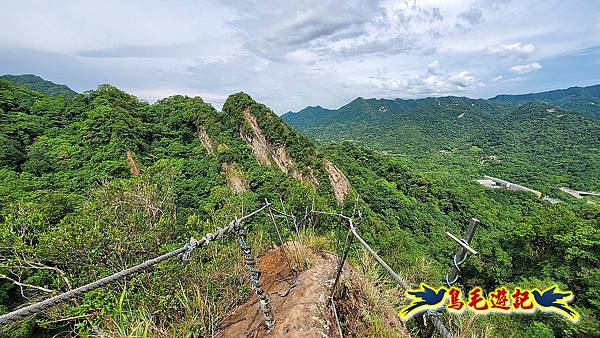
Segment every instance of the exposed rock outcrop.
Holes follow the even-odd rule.
[[[276,165],[285,173],[290,175],[303,182],[314,187],[318,187],[318,182],[311,168],[311,174],[305,175],[298,170],[295,163],[288,153],[283,145],[273,146],[266,138],[258,124],[256,117],[251,113],[250,109],[244,109],[242,112],[246,121],[248,122],[252,129],[252,134],[245,133],[240,129],[240,135],[245,141],[251,145],[254,154],[259,163],[269,166]]]
[[[336,199],[339,203],[343,202],[351,190],[351,186],[349,181],[343,173],[332,163],[326,159],[323,160],[324,167],[327,172],[329,176],[330,182]]]
[[[267,166],[273,164],[272,159],[270,148],[268,143],[262,131],[259,127],[255,116],[251,113],[249,109],[244,109],[242,113],[247,121],[250,125],[253,131],[253,134],[248,134],[240,130],[240,135],[244,140],[250,144],[257,160],[262,164]]]
[[[245,192],[250,191],[247,181],[237,166],[233,163],[225,162],[221,164],[221,172],[225,177],[228,185],[231,190],[235,193],[241,193]],[[203,146],[210,155],[215,155],[215,148],[203,125],[198,125],[198,135],[201,142]]]
[[[267,332],[262,314],[259,310],[257,300],[254,294],[251,299],[234,310],[222,323],[222,329],[216,337],[331,337],[336,335],[334,319],[329,308],[329,295],[335,274],[335,256],[329,254],[317,253],[305,248],[306,258],[312,263],[310,269],[300,272],[295,278],[287,263],[284,250],[280,248],[271,251],[258,259],[258,268],[261,272],[260,283],[264,290],[270,294],[270,303],[275,315],[276,325],[271,332]]]
[[[130,170],[132,175],[139,175],[141,171],[140,171],[139,167],[136,162],[134,158],[134,155],[132,151],[128,150],[126,154],[127,158],[127,160],[130,166]]]
[[[201,142],[204,147],[210,155],[214,155],[214,148],[210,139],[203,125],[198,126],[198,135]]]
[[[253,294],[249,300],[235,308],[221,323],[215,337],[299,337],[306,338],[339,337],[339,332],[330,305],[330,294],[335,278],[337,257],[331,253],[312,249],[294,242],[289,242],[258,257],[258,268],[261,272],[260,283],[263,290],[269,294],[276,325],[271,331],[267,331],[263,316],[259,309],[258,298]],[[376,331],[390,337],[411,337],[392,304],[383,299],[382,295],[374,284],[356,271],[352,266],[346,263],[337,288],[343,291],[336,297],[338,313],[343,316],[345,334],[350,337],[372,336],[374,323],[363,315],[364,311],[376,312],[378,319]],[[308,269],[295,273],[289,266],[289,252],[301,252],[303,258],[310,262]]]
[[[247,181],[237,167],[233,164],[225,162],[221,165],[221,169],[225,176],[229,187],[235,193],[241,193],[246,192],[250,190]]]

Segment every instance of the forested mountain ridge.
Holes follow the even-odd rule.
[[[12,82],[40,92],[56,96],[64,95],[66,97],[71,97],[78,94],[67,86],[62,84],[58,84],[44,79],[36,75],[32,74],[24,74],[16,75],[6,74],[0,76],[0,79],[4,79]]]
[[[102,85],[98,89],[66,101],[61,97],[52,97],[0,80],[0,90],[3,95],[0,105],[2,109],[5,142],[0,158],[5,167],[21,172],[26,171],[41,175],[63,170],[65,163],[69,162],[69,169],[80,170],[95,169],[94,179],[127,176],[130,170],[125,154],[130,153],[143,164],[150,159],[163,156],[170,151],[161,146],[170,142],[199,145],[209,153],[216,163],[228,163],[238,166],[257,161],[266,166],[272,166],[317,188],[332,191],[323,163],[324,159],[311,140],[285,125],[278,116],[263,105],[257,104],[248,95],[241,93],[229,96],[221,113],[198,98],[174,96],[150,105],[107,85]],[[61,139],[56,139],[56,133],[62,134]],[[188,152],[174,153],[182,156]],[[62,159],[56,163],[54,156]],[[87,169],[88,162],[94,163]],[[259,138],[263,144],[254,141]]]
[[[530,194],[486,189],[463,177],[429,176],[407,167],[401,159],[384,155],[347,142],[321,146],[284,123],[274,112],[242,92],[230,96],[220,112],[198,97],[172,96],[151,105],[108,84],[70,98],[50,96],[0,79],[0,273],[22,283],[51,290],[51,294],[34,288],[22,288],[8,279],[0,278],[0,313],[92,281],[168,251],[205,234],[269,200],[278,209],[301,220],[311,208],[331,213],[360,211],[359,226],[362,235],[392,267],[416,285],[420,280],[440,286],[450,266],[457,245],[445,236],[445,230],[461,235],[471,217],[478,217],[483,224],[472,244],[479,252],[464,264],[463,288],[479,285],[490,289],[499,285],[542,288],[555,283],[576,293],[575,306],[583,320],[575,326],[557,316],[539,315],[447,316],[455,333],[466,325],[476,335],[508,336],[518,327],[526,337],[595,336],[600,333],[597,298],[599,206],[582,202],[568,202],[547,206]],[[251,297],[237,243],[230,241],[215,242],[210,250],[196,250],[188,266],[169,261],[117,284],[90,292],[76,303],[60,305],[42,316],[26,321],[1,333],[11,337],[92,335],[211,336],[221,319],[237,304]],[[249,222],[249,239],[257,255],[274,243],[296,240],[335,252],[345,240],[347,226],[337,218],[324,215],[314,218],[308,225],[277,218],[278,230],[274,230],[271,216],[261,214]],[[364,331],[348,332],[358,336],[379,336],[384,325],[374,306],[365,306],[355,316],[364,323]],[[387,288],[388,282],[378,281],[377,285],[388,292],[393,304],[405,304],[406,300]],[[352,263],[360,266],[365,257],[357,246],[350,253]],[[361,266],[367,276],[385,279],[369,262]],[[455,110],[443,110],[449,117],[471,104],[466,101]],[[409,112],[414,102],[410,101],[398,113]],[[361,99],[345,109],[366,106]],[[378,107],[369,114],[381,114]],[[493,144],[496,138],[482,139]]]
[[[600,117],[600,85],[596,85],[585,87],[571,87],[567,89],[561,89],[545,92],[515,95],[499,95],[489,99],[492,101],[516,104],[521,104],[529,102],[539,102],[551,104],[565,109],[578,111],[590,114],[591,116]]]
[[[276,114],[244,93],[231,95],[220,112],[197,97],[172,96],[151,105],[108,85],[67,99],[41,93],[0,79],[0,208],[1,276],[15,276],[11,279],[0,278],[0,314],[27,302],[47,295],[37,289],[27,289],[21,294],[19,280],[44,289],[64,290],[73,285],[81,285],[161,253],[228,222],[268,199],[290,214],[303,215],[309,205],[323,211],[342,207],[353,189],[342,172],[306,137],[284,124]],[[215,283],[226,287],[214,290],[212,302],[218,315],[194,320],[196,337],[214,334],[215,322],[231,310],[231,299],[242,301],[247,295],[235,241],[220,244],[225,251],[207,265],[202,257],[192,267],[205,273],[186,276],[176,261],[163,268],[159,280],[143,274],[132,278],[146,285],[145,290],[133,290],[128,293],[131,307],[159,314],[153,325],[158,335],[160,322],[173,320],[170,331],[181,332],[181,325],[188,325],[185,317],[173,318],[186,307],[175,297],[184,287],[190,295]],[[64,312],[76,316],[93,308],[96,319],[69,323],[78,326],[78,332],[97,332],[109,329],[116,334],[118,328],[103,326],[104,319],[115,318],[122,325],[133,324],[142,317],[134,316],[129,324],[113,301],[109,317],[102,315],[105,301],[112,302],[119,292],[98,292],[80,307],[65,305],[46,315],[59,320]],[[27,321],[5,334],[12,337],[52,335],[62,324],[47,330],[33,321]],[[261,215],[250,238],[272,237],[266,215]],[[277,236],[285,240],[295,232],[286,225]],[[219,274],[224,264],[233,268],[226,280]],[[57,268],[61,275],[48,274],[48,266]],[[23,263],[45,268],[24,270]],[[264,246],[254,247],[260,253]]]
[[[600,117],[600,85],[583,87],[573,87],[544,92],[525,94],[518,94],[510,95],[504,94],[495,96],[486,100],[495,103],[504,103],[518,105],[534,102],[550,104],[568,110],[579,111],[596,117]],[[282,115],[283,119],[295,125],[302,126],[303,123],[311,123],[324,121],[334,116],[338,118],[337,112],[348,112],[363,113],[368,112],[372,113],[376,111],[383,112],[389,111],[394,112],[405,109],[413,109],[431,100],[437,100],[433,97],[420,99],[402,99],[398,98],[394,99],[366,99],[359,97],[349,103],[337,109],[329,109],[318,106],[313,107],[309,106],[297,112],[290,111]],[[450,98],[448,97],[441,97],[437,99]]]
[[[404,157],[420,169],[445,171],[452,168],[466,172],[474,179],[479,175],[497,175],[526,184],[530,184],[548,193],[555,193],[561,185],[575,186],[582,190],[600,190],[600,120],[582,113],[542,103],[529,103],[519,106],[488,100],[459,97],[441,97],[412,100],[357,99],[337,110],[329,111],[318,118],[314,113],[304,120],[303,113],[288,113],[282,116],[285,121],[322,142],[333,142],[343,140],[351,140],[384,152]]]
[[[338,121],[343,120],[352,121],[358,119],[378,118],[384,113],[390,112],[394,113],[405,112],[410,109],[417,107],[429,99],[409,100],[405,100],[397,99],[393,100],[381,99],[366,99],[359,97],[349,103],[336,110],[327,109],[320,106],[309,107],[297,112],[289,112],[281,116],[285,121],[300,129],[318,124],[336,123]]]

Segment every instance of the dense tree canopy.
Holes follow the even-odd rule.
[[[452,98],[430,126],[402,127],[400,134],[417,135],[411,141],[395,144],[395,152],[406,152],[406,156],[388,156],[348,142],[320,146],[290,127],[265,106],[240,93],[231,96],[219,112],[198,97],[172,96],[151,105],[108,85],[69,98],[50,96],[0,79],[0,273],[25,283],[59,291],[81,285],[175,248],[260,205],[265,198],[275,203],[276,207],[301,218],[309,207],[319,210],[351,213],[355,207],[361,211],[359,226],[366,240],[398,271],[413,280],[440,284],[451,264],[456,245],[444,235],[445,229],[461,235],[471,216],[483,221],[473,244],[481,254],[469,258],[462,281],[465,287],[479,285],[491,288],[500,284],[542,287],[554,282],[576,293],[575,308],[582,313],[582,321],[574,326],[558,316],[505,316],[478,319],[478,324],[496,336],[513,334],[515,326],[526,327],[531,337],[600,335],[599,312],[599,205],[569,200],[549,207],[529,193],[487,189],[472,181],[478,172],[498,173],[507,169],[495,163],[483,170],[476,165],[464,165],[464,172],[457,169],[463,161],[503,154],[515,174],[521,165],[530,171],[522,179],[549,192],[556,180],[581,188],[584,177],[592,187],[600,185],[595,164],[599,154],[587,151],[597,146],[598,124],[574,112],[546,113],[547,106],[535,105],[503,110],[485,102]],[[146,273],[134,276],[123,283],[91,292],[77,303],[60,305],[44,317],[22,323],[8,332],[12,337],[106,333],[125,336],[149,323],[163,334],[207,336],[233,303],[249,296],[237,247],[231,240],[215,243],[215,249],[200,251],[188,266],[169,261]],[[286,174],[275,165],[260,165],[243,135],[252,129],[243,112],[248,108],[271,147],[285,147],[297,172],[314,174],[318,184],[312,185]],[[446,135],[431,134],[455,123],[441,117],[454,116],[468,107],[482,114],[467,113],[463,118],[474,127],[501,113],[504,123],[518,123],[520,130],[480,127],[478,136],[450,129]],[[23,304],[49,295],[37,289],[22,289],[7,279],[0,279],[0,314]],[[345,173],[354,188],[346,203],[337,204],[322,163],[327,157]],[[325,215],[315,220],[314,231],[334,244],[344,239],[345,228],[340,220]],[[268,237],[279,243],[265,214],[250,222],[252,242],[259,251]],[[234,173],[247,181],[248,191],[236,195],[228,186],[231,172],[223,169],[227,163],[235,167]],[[380,129],[376,138],[368,131],[381,126],[364,124],[364,137],[385,144],[394,132]],[[448,146],[456,158],[448,161],[437,149],[450,140],[460,151]],[[416,167],[407,164],[405,158],[417,159],[416,150],[433,149]],[[431,119],[421,115],[438,104],[433,100],[411,117],[416,121]],[[576,143],[559,134],[577,123]],[[560,176],[573,165],[579,166],[574,179]],[[281,229],[284,242],[296,230],[293,226]],[[212,146],[210,152],[199,135],[204,129]],[[537,157],[552,152],[554,160],[545,162]],[[420,171],[425,166],[444,173],[432,174]],[[344,122],[359,128],[359,119]],[[351,135],[339,128],[341,138]],[[555,134],[555,140],[545,136],[545,132]],[[200,300],[210,299],[210,308]],[[401,109],[414,109],[412,103]]]
[[[488,100],[476,100],[460,97],[443,97],[414,100],[380,100],[359,98],[338,110],[332,111],[313,108],[296,113],[288,113],[283,116],[285,121],[323,142],[350,140],[390,155],[403,158],[416,169],[426,172],[443,173],[448,171],[476,179],[483,175],[498,176],[513,182],[526,184],[549,195],[558,196],[560,187],[565,186],[586,191],[600,191],[600,120],[575,111],[565,110],[544,103],[529,103],[519,106],[498,103]]]
[[[36,75],[32,74],[28,74],[14,75],[7,74],[5,75],[1,75],[0,79],[4,79],[31,89],[54,96],[58,96],[71,97],[77,93],[65,85],[55,83],[44,79]]]

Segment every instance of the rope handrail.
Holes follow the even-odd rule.
[[[172,257],[180,255],[183,260],[188,260],[191,253],[195,248],[208,245],[212,241],[219,239],[231,232],[241,223],[264,209],[271,204],[267,202],[268,203],[251,213],[239,218],[234,219],[224,227],[219,227],[215,233],[207,233],[204,237],[199,240],[192,238],[189,243],[184,246],[144,262],[132,267],[66,292],[47,299],[24,307],[0,316],[0,326],[4,326],[24,319],[29,316],[37,314],[57,304],[67,301],[83,294],[84,293],[114,282],[122,278],[140,271],[157,264]]]
[[[116,281],[121,278],[132,274],[175,256],[180,254],[188,250],[188,245],[137,265],[88,284],[39,302],[24,307],[4,315],[0,316],[0,326],[7,325],[21,320],[28,316],[37,314],[57,304],[64,302],[81,295],[86,292],[90,291]]]
[[[179,248],[134,266],[98,280],[66,292],[36,303],[24,307],[0,316],[0,327],[22,320],[29,316],[35,315],[57,304],[70,300],[87,292],[114,282],[124,277],[138,272],[175,256],[179,256],[184,261],[189,260],[190,255],[193,250],[199,247],[207,246],[210,242],[222,238],[227,234],[234,231],[240,231],[240,225],[247,219],[253,216],[272,204],[266,200],[263,206],[248,214],[240,218],[236,218],[225,226],[217,228],[216,232],[207,234],[199,240],[191,238],[189,243]],[[372,256],[404,290],[410,289],[410,285],[391,268],[366,242],[358,233],[352,218],[341,214],[330,213],[311,210],[314,213],[328,214],[341,217],[349,221],[349,231]],[[446,328],[436,313],[428,311],[426,316],[432,324],[444,338],[452,338],[450,331]],[[343,263],[343,259],[338,268],[336,279],[333,288],[335,289]],[[347,240],[347,245],[351,244],[351,240]],[[332,305],[336,307],[331,296]],[[267,318],[267,325],[270,323],[269,318]],[[346,257],[348,247],[343,257]],[[342,333],[340,329],[340,337]]]
[[[326,214],[340,217],[347,220],[349,224],[349,231],[369,253],[388,273],[394,280],[399,285],[405,290],[409,290],[411,288],[409,284],[392,269],[362,238],[358,233],[353,223],[353,218],[340,214],[312,210],[313,213]],[[445,326],[439,318],[437,312],[431,312],[427,311],[426,317],[438,331],[443,338],[452,338],[452,334]],[[339,276],[336,277],[333,287],[334,291],[339,277]],[[338,269],[338,274],[341,274],[341,269]],[[351,242],[349,240],[347,244],[348,246]],[[344,265],[343,261],[339,264]]]
[[[452,336],[451,332],[447,329],[438,316],[439,314],[435,311],[431,313],[426,314],[428,315],[427,316],[440,335],[444,338],[452,338]]]
[[[409,284],[392,269],[364,240],[358,233],[350,218],[349,224],[350,230],[360,243],[371,255],[388,273],[404,290],[410,289]]]

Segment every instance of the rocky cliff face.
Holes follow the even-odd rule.
[[[132,151],[128,150],[126,154],[127,160],[130,166],[130,171],[132,175],[139,175],[141,171],[136,161],[135,160],[134,155]]]
[[[222,171],[224,175],[231,190],[235,193],[241,193],[246,192],[250,190],[247,182],[245,178],[240,171],[234,164],[225,162],[221,165]]]
[[[343,173],[332,163],[326,159],[323,160],[324,167],[328,174],[329,178],[335,197],[338,202],[343,202],[350,192],[352,188],[349,181]]]
[[[199,125],[198,130],[198,135],[201,142],[204,147],[210,155],[214,155],[214,148],[209,136],[208,135],[204,126],[203,125]]]
[[[210,110],[199,111],[195,114],[197,130],[195,132],[203,148],[218,161],[222,174],[233,192],[239,193],[250,191],[252,178],[252,164],[247,161],[255,160],[263,166],[276,168],[301,182],[309,188],[315,190],[324,189],[329,192],[329,184],[337,203],[343,202],[352,189],[348,179],[333,163],[325,159],[315,144],[309,139],[292,129],[267,107],[254,101],[243,92],[229,96],[221,112]]]
[[[251,127],[253,133],[246,133],[240,129],[240,134],[243,139],[251,145],[254,155],[259,162],[264,165],[275,165],[281,169],[284,173],[289,174],[304,183],[316,188],[319,184],[312,169],[309,169],[309,174],[304,174],[299,171],[293,160],[286,150],[285,145],[274,146],[268,141],[258,124],[256,117],[252,113],[249,108],[243,110],[244,117]]]

